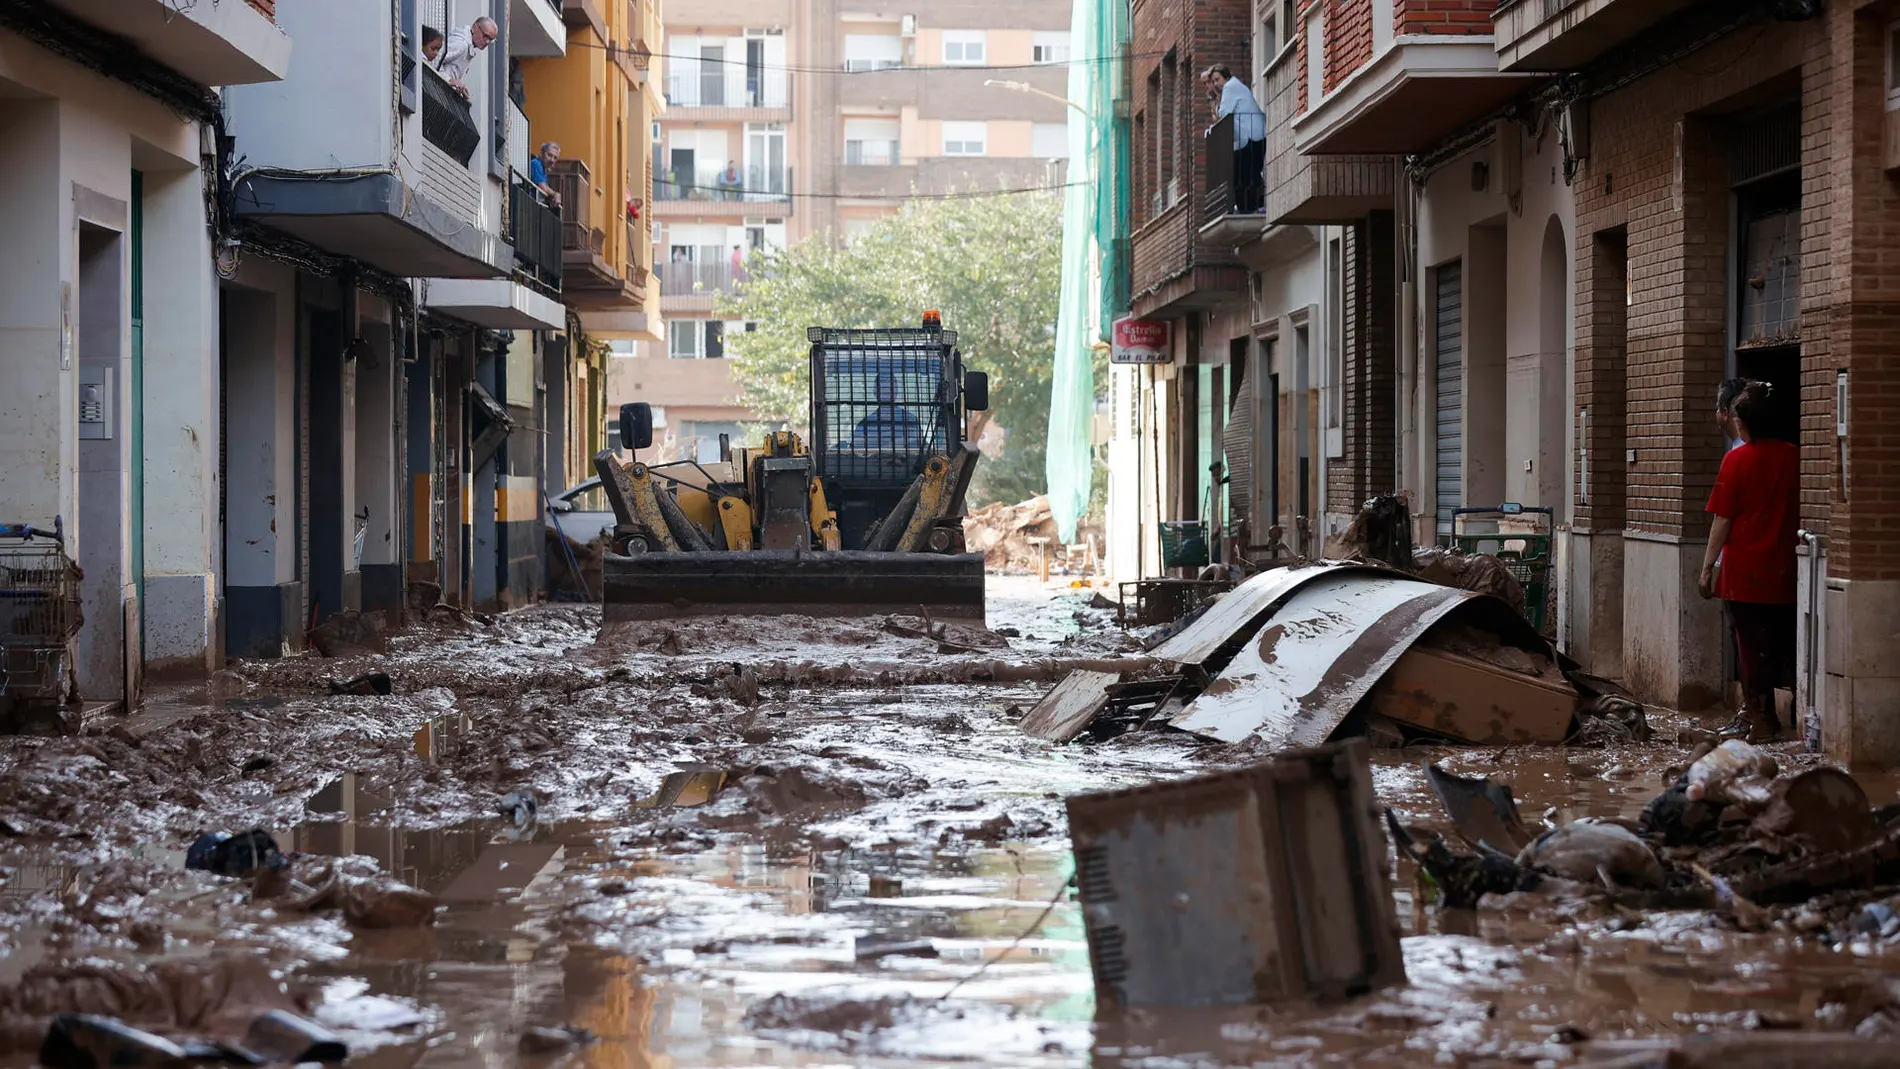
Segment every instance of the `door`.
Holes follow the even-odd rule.
[[[745,85],[747,107],[766,107],[764,89],[765,61],[765,42],[763,38],[748,38],[746,42]]]
[[[718,107],[726,105],[725,82],[726,78],[725,45],[701,45],[699,56],[699,106]]]
[[[747,124],[745,150],[747,199],[778,199],[787,192],[786,171],[786,136],[782,124]]]
[[[1463,351],[1462,263],[1455,261],[1438,268],[1435,273],[1434,311],[1436,463],[1435,472],[1437,535],[1446,539],[1453,533],[1452,510],[1462,503],[1463,417],[1462,394]]]
[[[675,148],[669,158],[668,172],[673,182],[673,200],[685,200],[695,185],[699,184],[698,172],[694,168],[697,163],[693,150],[689,148]]]

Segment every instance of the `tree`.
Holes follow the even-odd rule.
[[[804,426],[808,418],[809,385],[807,327],[867,328],[915,325],[925,309],[939,309],[946,327],[955,330],[967,367],[990,374],[990,417],[1006,432],[1002,456],[984,456],[971,490],[972,504],[1019,501],[1042,492],[1060,268],[1060,197],[1051,193],[972,195],[913,202],[843,247],[818,239],[789,248],[756,254],[741,294],[722,302],[720,317],[756,323],[758,329],[726,337],[739,400],[766,421]]]

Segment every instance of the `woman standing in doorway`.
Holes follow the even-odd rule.
[[[1772,423],[1771,385],[1751,380],[1742,388],[1731,409],[1736,435],[1743,443],[1725,455],[1707,509],[1714,517],[1699,583],[1703,597],[1721,597],[1730,609],[1743,692],[1743,709],[1723,734],[1745,735],[1751,743],[1779,738],[1782,729],[1775,709],[1774,688],[1792,684],[1796,637],[1796,546],[1799,515],[1799,449],[1793,443],[1778,439]]]

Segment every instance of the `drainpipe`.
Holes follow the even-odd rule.
[[[1825,576],[1818,535],[1803,528],[1797,532],[1797,537],[1808,551],[1808,596],[1804,632],[1806,654],[1804,670],[1807,683],[1804,707],[1804,736],[1809,752],[1818,752],[1821,748],[1819,707],[1816,703],[1818,656],[1820,592]]]
[[[1435,524],[1420,530],[1420,516],[1433,514],[1421,510],[1426,496],[1422,470],[1413,461],[1426,455],[1422,442],[1414,440],[1418,432],[1416,401],[1419,380],[1418,239],[1417,223],[1420,187],[1410,166],[1395,164],[1396,251],[1395,273],[1399,290],[1396,303],[1397,330],[1396,467],[1401,489],[1416,489],[1416,496],[1408,494],[1408,507],[1412,514],[1415,545],[1436,544]]]

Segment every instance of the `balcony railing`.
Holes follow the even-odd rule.
[[[520,271],[545,292],[558,296],[562,281],[563,213],[546,203],[542,194],[522,175],[517,174],[510,186],[510,237]]]
[[[630,213],[626,215],[624,252],[625,270],[623,277],[632,280],[634,273],[639,270],[637,259],[637,251],[640,246],[639,221]]]
[[[654,183],[655,199],[661,201],[725,201],[768,202],[789,200],[792,189],[792,173],[790,169],[772,170],[761,167],[751,167],[741,172],[735,181],[724,169],[701,171],[678,168],[659,173]]]
[[[508,106],[507,144],[511,166],[515,173],[525,178],[531,173],[531,159],[535,151],[531,143],[531,127],[528,119],[517,102],[510,100]]]
[[[565,250],[598,252],[604,244],[604,234],[591,226],[591,172],[583,161],[576,159],[562,159],[549,176],[550,183],[560,196],[561,232],[561,247]]]
[[[1238,184],[1235,166],[1234,131],[1235,118],[1229,115],[1217,121],[1206,136],[1204,197],[1202,206],[1204,221],[1211,221],[1233,213],[1235,209]]]
[[[779,78],[776,85],[767,81],[763,71],[750,70],[742,65],[704,62],[697,73],[671,73],[666,77],[665,94],[667,105],[678,107],[789,108],[788,80]]]
[[[896,140],[848,140],[845,145],[845,164],[851,166],[895,166],[901,162],[900,142]]]
[[[425,66],[419,71],[422,93],[423,133],[426,140],[464,166],[468,165],[481,141],[480,130],[473,118],[470,104],[434,70]]]
[[[660,268],[661,280],[661,296],[666,297],[705,297],[736,294],[749,275],[743,267],[736,270],[731,264],[724,262],[707,262],[673,261]]]

